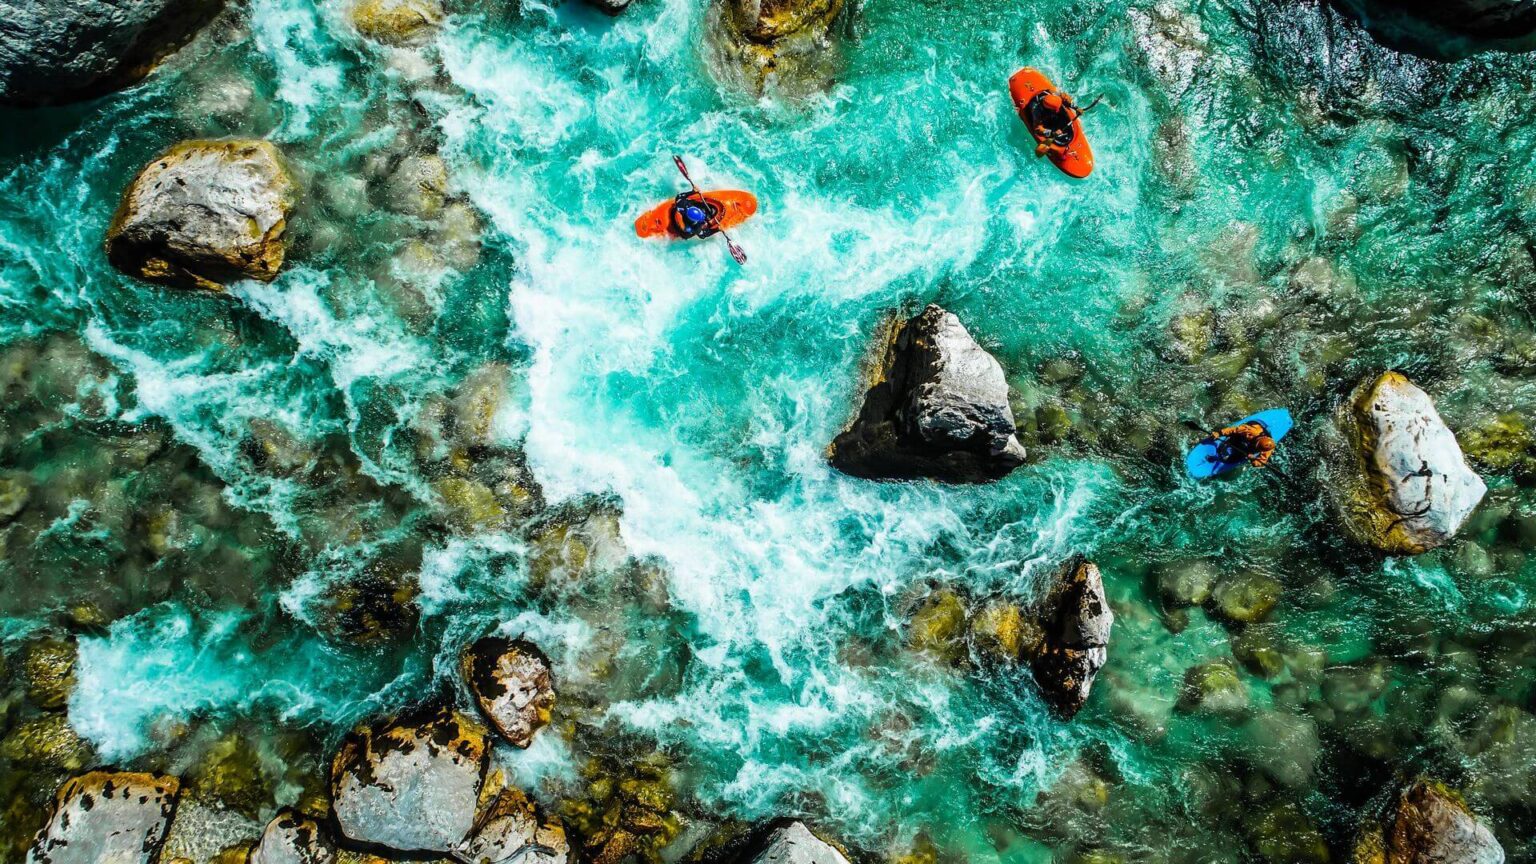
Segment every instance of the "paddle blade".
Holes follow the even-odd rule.
[[[735,261],[740,265],[744,265],[747,261],[747,256],[744,250],[733,241],[727,239],[728,250]]]
[[[674,155],[673,158],[676,166],[682,175],[692,183],[691,177],[685,164],[680,155]]]

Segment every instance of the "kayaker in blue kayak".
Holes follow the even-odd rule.
[[[1266,467],[1276,450],[1276,443],[1264,426],[1257,422],[1245,422],[1236,426],[1226,427],[1210,435],[1208,440],[1220,442],[1217,448],[1218,458],[1224,463],[1236,463],[1244,461],[1256,468]]]

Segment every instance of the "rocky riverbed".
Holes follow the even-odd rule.
[[[0,571],[0,861],[173,864],[803,864],[985,862],[1510,862],[1536,859],[1536,430],[1536,111],[1536,13],[1522,0],[905,4],[889,0],[226,0],[0,0]],[[1096,173],[1075,183],[1038,159],[1006,96],[1007,76],[1024,64],[1042,67],[1087,102]],[[739,269],[717,242],[639,241],[633,218],[682,189],[675,152],[704,187],[752,189],[762,206],[734,235],[750,256]],[[1297,418],[1271,469],[1199,485],[1183,475],[1184,450],[1207,431],[1276,405]]]

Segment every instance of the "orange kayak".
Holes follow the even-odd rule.
[[[728,230],[742,223],[755,214],[758,204],[757,199],[750,193],[742,191],[723,190],[702,192],[706,203],[719,212],[718,227]],[[663,236],[677,238],[681,236],[670,218],[675,199],[668,199],[635,220],[635,229],[638,236],[644,238]]]
[[[1009,90],[1017,112],[1038,144],[1045,141],[1036,131],[1037,124],[1033,116],[1036,95],[1057,90],[1054,85],[1042,72],[1030,67],[1025,67],[1014,74],[1009,81]],[[1093,156],[1079,118],[1073,120],[1072,127],[1072,138],[1065,148],[1053,147],[1047,151],[1047,158],[1063,172],[1074,178],[1085,178],[1093,171]]]

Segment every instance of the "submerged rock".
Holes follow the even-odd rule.
[[[26,647],[22,667],[27,697],[40,708],[51,710],[63,708],[75,686],[76,645],[72,642],[52,637],[46,637],[33,642]]]
[[[549,722],[556,698],[549,661],[535,645],[526,641],[488,635],[467,648],[461,659],[462,672],[475,696],[480,710],[499,734],[515,747],[528,748],[536,732]]]
[[[68,780],[58,792],[48,824],[39,835],[27,861],[32,864],[153,864],[157,859],[179,799],[179,782],[173,777],[140,773],[96,771]]]
[[[1249,708],[1249,694],[1246,686],[1231,663],[1224,661],[1214,661],[1189,668],[1184,677],[1184,687],[1178,706],[1181,711],[1231,716],[1243,714]]]
[[[473,828],[477,802],[487,763],[487,747],[481,726],[446,705],[426,707],[353,730],[344,740],[332,763],[330,785],[335,823],[346,838],[403,852],[448,852],[457,848]]]
[[[801,96],[827,87],[840,64],[839,48],[831,33],[832,24],[842,9],[844,0],[719,0],[711,10],[712,41],[718,54],[717,69],[731,84],[759,97],[770,91],[792,96]]]
[[[587,4],[611,16],[616,16],[622,13],[629,7],[631,0],[586,0]]]
[[[509,788],[501,791],[476,826],[471,836],[458,848],[457,858],[470,864],[507,864],[517,861],[527,864],[566,864],[571,859],[570,848],[563,825],[558,819],[544,817],[532,801],[518,789]]]
[[[438,0],[360,0],[352,7],[351,16],[354,26],[360,34],[367,38],[390,45],[398,45],[408,43],[429,32],[439,24],[443,17],[443,9]]]
[[[51,712],[17,724],[0,741],[0,757],[10,761],[15,765],[38,769],[74,772],[83,769],[92,758],[91,748],[72,728],[63,712]]]
[[[141,170],[129,186],[107,233],[106,250],[112,264],[126,274],[159,284],[219,291],[228,282],[249,278],[269,281],[275,278],[285,256],[284,234],[295,197],[294,185],[274,145],[267,141],[248,139],[184,141],[174,146]]]
[[[278,812],[266,826],[257,844],[250,852],[247,864],[336,864],[338,853],[331,841],[317,821],[291,809],[285,809]]]
[[[1486,484],[1468,467],[1453,433],[1445,426],[1427,395],[1398,372],[1388,372],[1372,383],[1358,389],[1341,422],[1358,455],[1357,466],[1336,494],[1348,530],[1360,541],[1392,554],[1416,554],[1438,547],[1451,539],[1486,493]]]
[[[1032,661],[1033,674],[1049,706],[1061,719],[1071,719],[1086,702],[1095,677],[1107,659],[1107,646],[1114,617],[1106,598],[1101,573],[1094,563],[1079,559],[1068,563],[1060,572],[1040,608],[1038,617],[1044,632],[1042,645]]]
[[[1382,815],[1364,828],[1354,851],[1354,864],[1502,864],[1505,859],[1504,851],[1490,830],[1477,819],[1460,796],[1441,783],[1419,779],[1400,792]]]
[[[129,85],[145,77],[161,60],[183,45],[223,7],[223,0],[0,0],[0,104],[17,105],[61,104],[91,98]]]
[[[1014,418],[1009,403],[1007,382],[999,362],[977,344],[956,316],[933,304],[917,316],[895,328],[860,413],[849,428],[834,440],[829,453],[833,466],[850,475],[875,479],[929,478],[956,483],[988,482],[1003,477],[1024,462],[1025,450],[1016,437]]]

